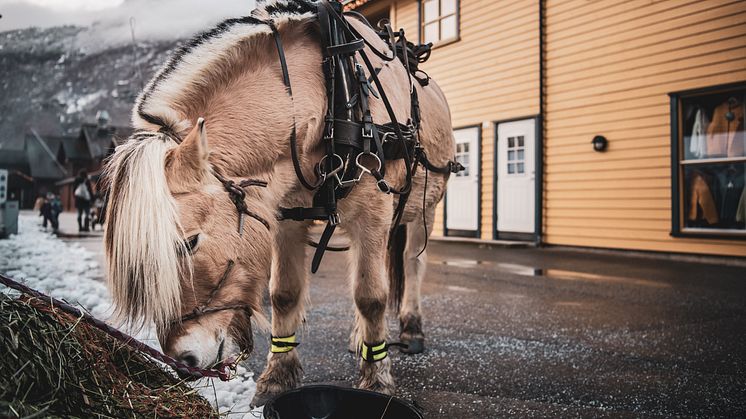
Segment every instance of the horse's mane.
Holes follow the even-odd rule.
[[[269,0],[259,2],[249,16],[227,19],[215,27],[196,36],[173,52],[167,61],[149,82],[139,96],[133,109],[132,122],[136,128],[154,130],[166,128],[173,132],[182,132],[189,128],[192,123],[179,110],[178,103],[201,86],[208,84],[217,76],[214,72],[226,67],[225,62],[240,60],[244,58],[235,53],[241,44],[252,41],[260,35],[271,35],[271,28],[260,21],[271,19],[278,28],[291,21],[301,21],[313,19],[316,15],[316,7],[313,2],[306,0]]]
[[[184,261],[178,256],[186,254],[174,199],[168,188],[165,172],[165,155],[176,144],[165,136],[154,133],[136,133],[125,143],[117,147],[115,152],[107,163],[105,176],[109,186],[105,236],[105,247],[107,259],[109,287],[116,306],[116,317],[127,320],[137,326],[151,321],[162,327],[178,316],[180,305],[180,270],[190,267],[189,260]]]

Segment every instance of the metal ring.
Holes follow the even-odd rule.
[[[327,176],[331,176],[335,175],[344,169],[345,163],[341,156],[336,153],[332,155],[339,160],[340,164],[338,167],[334,168],[331,172],[327,173],[323,171],[324,169],[324,164],[325,160],[328,156],[328,154],[322,157],[318,164],[320,169],[321,177],[325,180]]]
[[[355,162],[357,167],[361,169],[365,173],[369,174],[374,170],[380,171],[382,167],[382,163],[379,157],[375,154],[371,152],[364,152],[357,155]],[[373,157],[377,163],[377,168],[372,170],[363,165],[360,161],[361,157],[366,156],[364,155],[369,155]],[[359,180],[362,176],[362,172],[358,179]]]
[[[385,132],[382,137],[381,139],[381,143],[385,143],[387,141],[387,137],[395,135],[395,133],[391,132]]]

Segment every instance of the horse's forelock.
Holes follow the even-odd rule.
[[[161,329],[180,316],[180,274],[190,260],[179,257],[185,251],[175,201],[168,188],[165,169],[165,152],[176,146],[174,142],[154,133],[151,137],[139,136],[118,147],[107,165],[106,171],[110,186],[106,220],[105,243],[109,287],[115,304],[115,315],[127,323],[138,327],[152,321]]]

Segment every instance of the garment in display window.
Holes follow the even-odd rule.
[[[699,172],[694,172],[691,179],[690,184],[691,189],[690,194],[691,197],[688,216],[688,220],[693,221],[705,221],[711,225],[718,223],[719,219],[718,211],[709,185],[705,176]]]
[[[742,223],[746,222],[746,188],[744,188],[741,195],[736,213],[736,221]]]
[[[711,158],[720,157],[738,157],[745,156],[746,142],[746,132],[744,132],[744,109],[743,104],[736,97],[730,97],[724,102],[720,104],[714,109],[712,119],[707,129],[707,137],[706,146],[707,156]]]
[[[709,125],[709,121],[706,110],[700,107],[699,107],[696,112],[693,125],[689,148],[691,155],[696,158],[705,158],[708,156],[707,149],[707,129]]]
[[[740,198],[744,188],[744,178],[742,170],[740,174],[735,165],[730,165],[723,170],[718,171],[716,176],[717,182],[717,200],[716,204],[719,210],[719,216],[721,225],[726,228],[732,228],[736,222],[736,216]]]

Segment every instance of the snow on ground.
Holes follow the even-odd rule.
[[[40,224],[40,219],[31,214],[21,214],[19,218],[19,234],[0,241],[0,272],[23,282],[28,286],[52,296],[83,307],[96,317],[107,320],[113,311],[108,290],[103,280],[103,270],[90,251],[76,243],[64,242],[55,236],[43,230]],[[261,410],[251,411],[249,404],[256,390],[253,373],[239,365],[236,378],[228,382],[217,380],[201,380],[192,384],[208,400],[218,407],[221,412],[231,418],[253,418],[261,416]],[[137,338],[160,351],[160,347],[152,330],[147,330],[136,334]],[[0,292],[11,292],[0,285]]]

